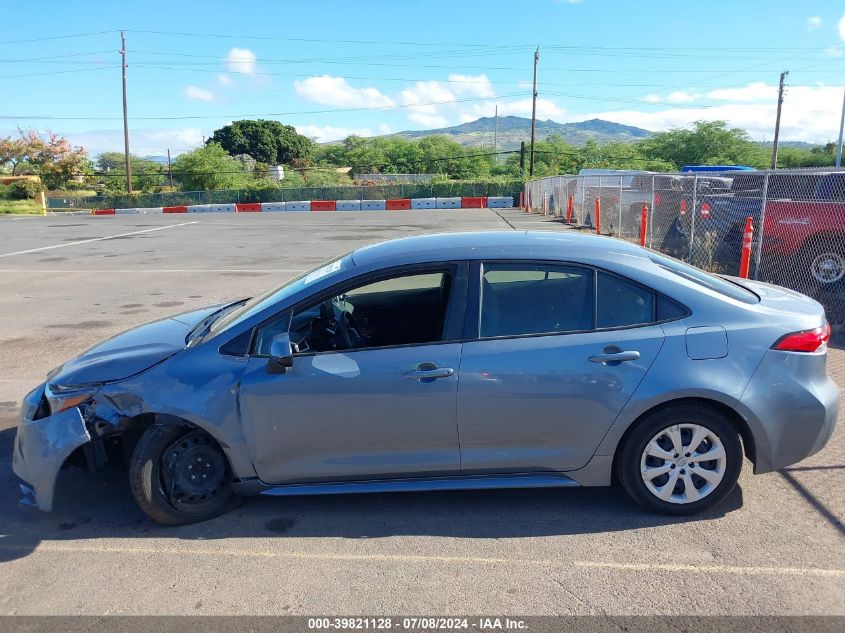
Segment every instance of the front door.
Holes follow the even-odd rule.
[[[260,328],[240,386],[241,417],[258,476],[264,483],[277,484],[308,481],[337,481],[455,474],[461,470],[456,421],[457,376],[462,343],[446,341],[450,328],[460,332],[460,324],[449,325],[451,296],[466,289],[455,285],[454,267],[404,272],[341,291],[295,310],[292,318],[285,316]],[[268,372],[269,339],[290,322],[290,337],[300,351],[284,374]]]

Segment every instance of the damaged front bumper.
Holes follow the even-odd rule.
[[[59,470],[73,451],[92,440],[80,411],[75,405],[54,415],[44,415],[44,383],[27,395],[24,399],[13,450],[13,471],[22,482],[21,489],[24,494],[23,503],[34,503],[40,510],[51,511],[55,486]]]

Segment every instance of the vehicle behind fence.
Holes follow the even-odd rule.
[[[694,174],[633,172],[602,175],[560,176],[529,181],[524,188],[525,206],[566,220],[571,208],[571,223],[592,231],[600,220],[601,233],[639,242],[643,203],[647,206],[646,246],[688,262],[711,272],[734,275],[739,273],[743,235],[747,219],[751,217],[754,234],[749,275],[753,279],[779,284],[814,297],[823,304],[839,341],[845,340],[845,171],[833,169],[712,172]]]
[[[454,182],[422,183],[384,183],[353,186],[299,187],[257,189],[253,190],[214,190],[187,192],[144,193],[131,195],[95,196],[74,198],[68,197],[47,197],[47,209],[96,209],[173,206],[187,205],[301,201],[320,200],[376,200],[433,197],[513,196],[517,200],[522,181],[488,182]]]

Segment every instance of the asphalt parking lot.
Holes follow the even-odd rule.
[[[754,477],[747,462],[737,488],[726,503],[711,513],[681,520],[638,510],[618,489],[578,489],[250,499],[233,513],[193,527],[162,528],[147,520],[134,505],[123,474],[62,473],[52,515],[21,506],[11,471],[11,449],[18,402],[51,368],[99,339],[154,318],[256,293],[359,245],[397,236],[451,230],[561,228],[557,223],[516,211],[465,210],[457,211],[89,217],[85,216],[0,217],[0,610],[0,614],[667,614],[845,614],[845,430],[841,421],[829,445],[820,454],[782,472]],[[845,386],[845,350],[830,350],[829,372]]]

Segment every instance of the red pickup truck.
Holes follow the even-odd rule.
[[[830,289],[845,277],[845,173],[832,173],[821,175],[788,174],[771,176],[763,223],[761,262],[761,278],[807,292]]]

